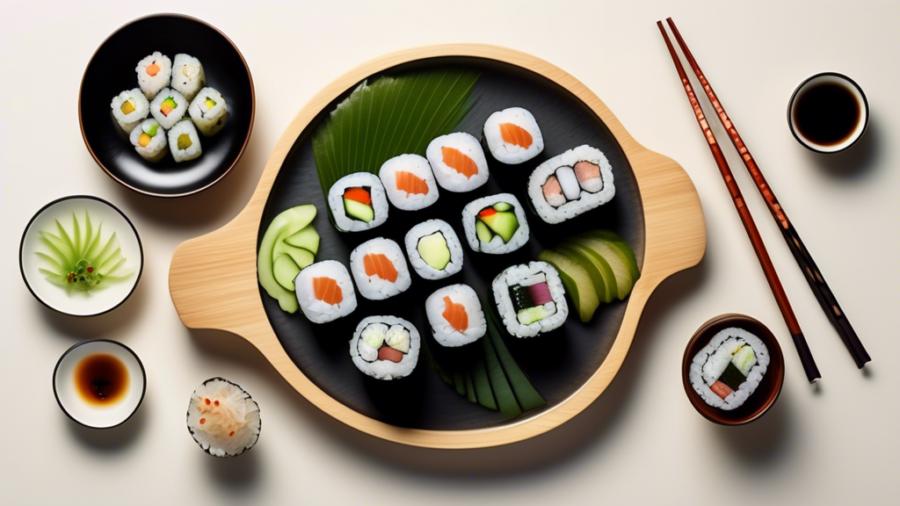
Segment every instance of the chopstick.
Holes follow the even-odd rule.
[[[797,349],[803,368],[810,383],[814,382],[821,377],[811,352],[763,242],[755,223],[747,208],[740,190],[735,181],[732,172],[714,135],[711,130],[682,65],[661,21],[657,24],[669,51],[697,120],[727,187],[762,268]]]
[[[810,254],[765,179],[755,160],[725,110],[683,39],[672,18],[667,18],[667,22],[683,53],[715,110],[721,124],[726,129],[735,148],[740,153],[745,166],[750,173],[758,190],[765,201],[799,267],[822,308],[842,339],[859,369],[872,360],[862,344]]]

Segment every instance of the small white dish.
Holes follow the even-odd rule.
[[[800,144],[814,152],[826,154],[841,152],[853,146],[864,134],[867,128],[869,119],[869,109],[866,96],[861,87],[852,79],[846,75],[835,72],[824,72],[812,76],[800,83],[793,93],[789,102],[787,113],[789,127],[793,135]],[[837,85],[847,92],[856,102],[858,113],[855,125],[847,135],[838,142],[826,144],[819,143],[807,137],[798,126],[799,121],[797,115],[798,103],[807,91],[820,86],[821,85]]]
[[[130,419],[142,403],[146,389],[146,375],[142,363],[134,352],[123,344],[111,340],[100,339],[87,341],[74,345],[62,355],[54,370],[53,384],[54,394],[60,407],[67,416],[77,423],[90,428],[103,429],[115,427]],[[79,390],[77,383],[76,372],[80,363],[84,360],[95,355],[111,355],[120,361],[127,373],[127,386],[124,393],[119,398],[107,405],[100,405],[88,401]]]

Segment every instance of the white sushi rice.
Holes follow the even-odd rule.
[[[464,207],[462,214],[462,220],[467,241],[473,251],[491,254],[504,254],[517,250],[527,243],[530,232],[524,210],[516,197],[508,193],[503,193],[474,200]],[[504,202],[509,204],[513,207],[518,224],[518,228],[508,242],[504,242],[500,234],[495,234],[489,243],[484,243],[478,238],[476,230],[476,222],[478,213],[487,207],[491,207],[500,202]]]
[[[363,319],[357,327],[350,342],[350,354],[353,362],[360,371],[367,375],[380,380],[390,380],[399,379],[407,376],[413,372],[417,364],[421,345],[421,338],[417,329],[409,321],[393,316],[371,316]],[[366,344],[362,337],[367,328],[373,326],[383,326],[385,331],[389,336],[403,329],[409,333],[409,348],[399,363],[386,360],[377,360],[377,351]]]
[[[426,300],[426,312],[435,340],[441,345],[447,347],[459,347],[473,342],[483,337],[486,331],[486,319],[479,299],[475,291],[470,286],[462,284],[456,284],[441,288],[432,293]],[[443,315],[446,308],[445,297],[449,297],[452,303],[463,305],[468,317],[468,327],[461,332],[450,325]]]
[[[391,204],[399,209],[409,211],[422,209],[435,203],[439,197],[439,193],[436,181],[429,163],[424,157],[414,154],[403,154],[387,160],[380,168],[379,175]],[[408,172],[425,181],[428,191],[424,194],[407,192],[397,189],[396,172]]]
[[[191,102],[188,111],[192,120],[202,134],[208,137],[212,136],[219,132],[226,124],[228,115],[227,105],[225,99],[216,89],[209,87],[205,87],[198,93]],[[209,108],[207,100],[213,101],[216,104]]]
[[[402,293],[411,286],[411,276],[405,258],[399,245],[393,240],[382,238],[377,238],[365,242],[354,249],[350,256],[350,268],[357,287],[362,296],[371,300],[383,300]],[[366,255],[371,253],[384,254],[393,265],[397,273],[397,279],[393,282],[383,279],[376,274],[369,276],[366,272],[364,262]]]
[[[446,221],[435,219],[416,224],[405,236],[405,244],[410,263],[418,275],[425,279],[433,280],[442,279],[457,273],[463,268],[463,253],[461,244],[458,237],[452,227]],[[431,235],[438,231],[443,235],[450,253],[450,261],[443,270],[436,269],[427,264],[418,251],[418,242],[423,237]]]
[[[540,164],[531,174],[528,184],[528,195],[536,212],[546,223],[555,224],[572,218],[606,203],[614,197],[615,191],[613,172],[608,160],[600,150],[587,145],[583,145],[567,151]],[[599,166],[602,189],[592,184],[580,185],[572,168],[580,161],[587,161]],[[543,184],[555,173],[567,200],[548,203],[543,194]]]
[[[253,447],[258,440],[261,428],[260,410],[257,404],[246,391],[236,384],[221,378],[213,378],[206,381],[192,393],[187,414],[187,427],[192,436],[201,448],[216,457],[229,457],[238,455]]]
[[[503,322],[507,330],[511,335],[521,338],[536,336],[541,333],[550,331],[563,325],[568,315],[568,307],[565,297],[565,291],[557,270],[549,264],[541,261],[534,261],[527,264],[514,265],[506,269],[495,278],[492,285],[495,300]],[[521,284],[539,274],[544,274],[556,312],[549,316],[527,325],[520,323],[509,292],[509,287]]]
[[[148,161],[155,162],[160,160],[168,153],[167,144],[167,135],[165,130],[160,126],[156,120],[149,118],[143,121],[138,128],[133,129],[130,135],[129,139],[138,154]],[[154,135],[150,137],[150,143],[146,146],[141,146],[139,142],[141,135],[152,131],[155,125],[156,131]]]
[[[702,350],[695,355],[689,368],[689,379],[694,389],[708,405],[727,411],[733,410],[743,405],[759,386],[770,362],[770,357],[767,347],[757,336],[742,328],[733,327],[720,330]],[[711,390],[710,385],[714,383],[732,360],[734,352],[744,344],[752,348],[756,356],[756,364],[749,369],[746,379],[739,388],[723,399]]]
[[[162,127],[168,130],[174,127],[174,125],[184,118],[188,110],[189,102],[183,95],[176,90],[169,88],[163,88],[156,96],[150,104],[150,112],[154,118],[159,122]],[[175,108],[170,111],[168,115],[163,114],[161,110],[162,103],[168,98],[172,98],[175,103]]]
[[[511,165],[520,164],[533,158],[543,151],[544,143],[541,131],[532,113],[524,108],[514,107],[492,113],[484,124],[483,134],[486,144],[493,157],[499,162]],[[511,123],[527,131],[532,137],[531,145],[526,148],[514,143],[509,143],[504,140],[501,131],[501,124]]]
[[[157,51],[140,60],[135,69],[138,79],[140,89],[148,100],[152,100],[157,95],[160,90],[169,86],[172,70],[172,62],[168,57]],[[154,62],[160,68],[155,76],[148,75],[145,68]]]
[[[388,219],[388,205],[384,188],[378,176],[365,172],[360,172],[344,176],[333,184],[328,193],[328,202],[336,227],[342,232],[355,232],[369,230],[382,224]],[[371,222],[366,222],[349,217],[346,212],[343,195],[348,188],[364,187],[368,189],[375,218]]]
[[[435,138],[428,146],[426,150],[426,156],[431,166],[438,184],[443,188],[451,192],[466,192],[474,190],[487,182],[489,177],[489,168],[482,147],[475,137],[467,133],[457,132]],[[477,167],[477,173],[470,176],[461,173],[444,163],[442,147],[454,148],[473,160]]]
[[[198,157],[202,154],[202,149],[200,139],[193,123],[188,120],[183,120],[175,125],[172,129],[168,131],[168,143],[174,159],[177,162],[189,161]],[[191,143],[191,145],[184,149],[179,148],[178,140],[181,135],[187,135]]]
[[[342,263],[332,260],[325,260],[311,265],[303,269],[295,279],[295,291],[298,303],[304,315],[313,323],[326,323],[350,314],[357,308],[357,301],[355,291],[347,269]],[[336,304],[332,305],[316,298],[314,288],[314,281],[315,277],[327,277],[335,280],[342,293],[343,300]]]
[[[112,99],[111,104],[112,112],[117,123],[126,133],[129,133],[145,119],[150,112],[150,104],[140,89],[135,88],[122,92]],[[121,108],[125,102],[130,102],[135,109],[126,115]]]
[[[206,80],[205,73],[202,65],[198,59],[189,55],[181,53],[175,56],[172,70],[171,87],[178,91],[190,101],[205,84]]]

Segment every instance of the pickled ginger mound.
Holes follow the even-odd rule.
[[[239,455],[253,447],[258,440],[261,427],[259,407],[249,394],[236,384],[221,378],[213,378],[204,382],[193,394],[190,401],[187,416],[187,427],[193,438],[203,450],[216,457],[230,457]]]

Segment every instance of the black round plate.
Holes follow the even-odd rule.
[[[176,14],[163,14],[138,19],[124,26],[111,35],[98,49],[87,66],[81,85],[79,101],[79,116],[85,144],[97,163],[116,181],[137,192],[160,197],[179,197],[202,191],[220,180],[237,164],[249,140],[255,114],[255,96],[252,78],[248,66],[237,48],[222,32],[200,20]],[[196,57],[202,62],[209,86],[216,88],[226,98],[229,112],[228,125],[213,138],[201,137],[203,155],[192,161],[176,163],[170,154],[156,163],[146,161],[136,153],[127,136],[116,124],[110,109],[110,101],[121,91],[138,87],[135,69],[138,60],[157,50],[173,59],[177,53],[186,53]]]

